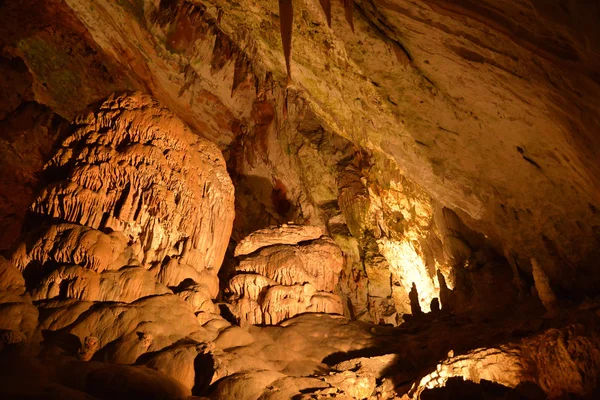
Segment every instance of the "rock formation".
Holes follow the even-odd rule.
[[[9,345],[26,341],[39,341],[40,331],[59,332],[79,342],[72,350],[79,360],[85,362],[98,358],[116,363],[131,364],[147,353],[156,353],[147,366],[169,375],[178,363],[160,350],[179,351],[172,347],[181,340],[191,340],[197,346],[216,337],[215,332],[201,325],[220,318],[216,307],[211,301],[218,293],[218,272],[222,262],[233,223],[233,188],[220,151],[211,143],[195,137],[183,123],[149,96],[135,93],[130,95],[114,95],[92,112],[75,120],[70,134],[47,164],[43,173],[48,182],[30,208],[30,228],[15,248],[10,260],[1,259],[3,316],[1,329],[8,333],[2,344]],[[174,392],[190,394],[194,383],[193,379],[178,377],[183,385]],[[134,381],[138,370],[122,369]],[[97,376],[99,382],[113,379],[111,374]],[[190,356],[192,368],[197,352]]]
[[[581,358],[581,354],[597,354],[600,350],[595,332],[588,336],[581,325],[570,325],[560,329],[551,329],[541,334],[524,340],[518,343],[510,343],[497,348],[476,349],[466,354],[448,358],[436,366],[436,370],[427,375],[412,387],[411,398],[418,398],[424,390],[444,386],[448,379],[458,377],[477,383],[483,380],[498,383],[507,387],[515,388],[524,382],[530,382],[538,386],[550,398],[562,397],[567,393],[580,393],[589,391],[597,385],[598,369],[600,365],[596,359]]]
[[[548,314],[553,315],[557,313],[559,309],[558,300],[551,287],[548,278],[544,272],[542,268],[533,257],[531,260],[532,270],[535,286],[536,291]]]
[[[55,156],[48,163],[43,172],[52,179],[31,206],[31,214],[40,222],[46,221],[46,227],[33,234],[18,247],[12,258],[13,263],[27,275],[32,268],[44,276],[35,292],[35,299],[72,298],[94,301],[128,301],[154,294],[164,293],[167,289],[156,286],[154,279],[168,286],[177,286],[187,278],[204,285],[209,296],[216,297],[218,287],[216,275],[222,262],[233,221],[233,189],[219,151],[207,142],[196,139],[178,119],[147,96],[136,94],[129,96],[114,96],[101,105],[98,110],[74,121],[74,132],[66,138]],[[115,288],[125,284],[133,294],[127,295]],[[49,263],[65,265],[46,274]],[[142,289],[135,289],[134,285],[145,285]]]
[[[235,254],[243,257],[236,268],[236,274],[230,279],[228,288],[232,295],[230,300],[236,307],[235,313],[241,325],[256,324],[275,325],[298,314],[309,312],[339,314],[343,314],[343,308],[340,297],[334,293],[343,264],[342,252],[331,239],[321,235],[322,231],[319,227],[284,225],[279,227],[265,229],[255,232],[242,240],[235,249]]]
[[[130,399],[291,399],[359,398],[386,399],[599,397],[600,255],[600,143],[599,2],[552,0],[356,0],[332,1],[116,0],[0,0],[0,398]]]

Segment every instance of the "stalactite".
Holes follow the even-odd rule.
[[[292,0],[279,0],[280,25],[280,29],[283,48],[288,78],[288,81],[291,81],[291,58],[292,42],[293,20],[293,9]]]
[[[344,9],[345,13],[345,17],[353,33],[354,31],[353,14],[354,4],[354,0],[342,0],[343,2]]]
[[[288,84],[292,82],[291,67],[292,36],[293,28],[293,7],[292,0],[279,0],[280,30],[288,80]],[[342,4],[344,8],[344,12],[345,18],[354,34],[355,31],[353,18],[354,6],[354,0],[342,0]],[[331,28],[332,21],[331,0],[319,0],[327,21],[328,27]]]
[[[325,14],[327,22],[329,28],[331,28],[331,0],[320,0],[320,3],[323,10]]]

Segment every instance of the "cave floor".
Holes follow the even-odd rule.
[[[547,338],[560,336],[563,344],[570,350],[574,342],[581,343],[593,342],[589,337],[599,331],[598,304],[592,302],[585,305],[565,310],[553,318],[544,315],[543,308],[537,303],[525,303],[518,307],[489,315],[475,314],[425,314],[419,318],[409,317],[398,327],[375,325],[326,314],[303,314],[283,322],[278,326],[251,326],[244,328],[223,324],[216,339],[201,361],[198,356],[191,367],[196,374],[193,395],[216,399],[237,398],[282,399],[321,398],[371,398],[375,399],[402,398],[456,398],[448,394],[432,397],[436,389],[452,382],[452,378],[465,378],[465,371],[481,368],[481,382],[494,381],[497,374],[486,375],[486,371],[499,366],[506,376],[499,375],[496,382],[501,394],[518,384],[509,380],[511,368],[536,361],[551,363],[551,358],[543,354],[557,345]],[[20,344],[6,346],[0,353],[0,394],[5,398],[169,398],[169,381],[162,382],[165,376],[141,365],[149,365],[140,357],[133,367],[107,364],[98,353],[91,361],[83,362],[75,357],[63,341],[55,339],[43,341],[39,346]],[[522,391],[511,397],[471,397],[476,398],[546,398],[534,396],[543,392],[538,389],[524,396]],[[194,341],[182,341],[171,348],[188,346]],[[181,361],[179,368],[183,371],[190,367]],[[143,383],[148,377],[153,379],[153,385]],[[475,392],[495,390],[478,387]],[[437,374],[433,383],[426,377]],[[538,348],[534,355],[531,348]]]

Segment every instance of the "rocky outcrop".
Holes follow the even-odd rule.
[[[411,398],[418,398],[424,390],[444,386],[448,379],[458,377],[478,383],[484,379],[513,389],[525,382],[533,383],[543,390],[549,398],[564,396],[568,393],[588,393],[597,387],[600,365],[598,357],[600,350],[597,333],[588,333],[582,325],[570,325],[561,329],[551,329],[539,335],[528,338],[517,343],[504,345],[498,348],[486,348],[474,350],[466,354],[449,358],[438,364],[435,371],[427,375],[414,385],[411,391]]]
[[[30,208],[28,231],[19,239],[10,259],[0,258],[1,294],[3,345],[44,340],[48,346],[84,362],[100,359],[106,362],[132,364],[149,352],[153,354],[147,365],[168,375],[178,364],[179,355],[187,354],[180,341],[190,348],[191,370],[205,343],[219,336],[215,325],[228,326],[211,300],[218,294],[218,274],[233,225],[233,187],[220,151],[212,144],[193,135],[187,126],[149,96],[134,93],[112,96],[92,112],[75,120],[70,133],[46,166],[43,175],[46,184]],[[181,384],[164,383],[190,396],[192,387],[203,379],[189,375],[179,377]],[[145,370],[133,368],[121,371],[133,380],[144,380],[137,375],[154,375]],[[90,373],[101,382],[110,381],[114,375],[97,371]]]
[[[164,293],[167,289],[156,286],[154,279],[168,286],[177,286],[186,279],[202,284],[210,297],[215,297],[218,289],[216,276],[222,262],[233,222],[233,189],[219,151],[209,143],[195,138],[184,124],[149,97],[138,94],[127,96],[114,96],[100,106],[98,111],[76,120],[73,132],[46,166],[45,172],[53,181],[46,186],[30,208],[37,221],[56,221],[33,233],[14,251],[12,262],[28,275],[33,270],[45,276],[35,291],[36,300],[59,296],[96,301],[130,301],[147,295]],[[49,264],[66,265],[53,271],[45,271]],[[127,283],[131,280],[147,287],[136,289]],[[121,267],[137,267],[122,271]],[[135,293],[125,295],[124,290]]]
[[[241,325],[256,324],[276,325],[282,321],[302,313],[309,312],[343,314],[341,299],[334,293],[343,263],[342,253],[336,244],[330,239],[323,236],[319,238],[321,231],[318,227],[282,226],[259,231],[242,240],[235,250],[235,254],[247,254],[236,268],[236,275],[229,280],[230,301],[235,305],[235,313]],[[252,254],[248,254],[251,250],[255,250]],[[288,237],[287,232],[293,232]]]
[[[480,347],[476,343],[490,342],[490,336],[498,335],[498,327],[489,327],[485,321],[473,321],[480,336],[471,334],[457,335],[452,325],[458,321],[437,322],[422,328],[419,335],[407,328],[376,328],[360,333],[359,322],[346,323],[343,318],[324,315],[307,314],[293,318],[276,327],[252,327],[248,330],[256,340],[251,343],[225,352],[213,351],[218,372],[211,398],[224,399],[235,393],[243,398],[287,399],[292,398],[315,399],[341,398],[354,399],[377,398],[427,399],[446,398],[433,396],[436,388],[441,388],[457,379],[466,381],[475,386],[489,384],[493,393],[520,393],[523,398],[553,398],[567,395],[583,396],[592,394],[597,381],[598,333],[590,319],[583,324],[554,321],[558,327],[534,332],[521,330],[501,345]],[[531,319],[523,318],[521,322],[505,320],[504,328],[511,330],[520,325],[533,328]],[[455,397],[471,393],[464,389],[454,392]],[[269,348],[266,352],[257,351],[260,348]],[[431,362],[441,356],[442,362]],[[369,347],[356,348],[369,343]],[[252,394],[242,391],[246,387]],[[328,364],[318,364],[322,360]]]
[[[284,224],[276,228],[268,228],[256,231],[247,236],[238,243],[233,254],[237,257],[250,254],[261,248],[279,244],[287,244],[291,245],[320,238],[324,233],[323,229],[317,226],[299,225],[290,225]]]

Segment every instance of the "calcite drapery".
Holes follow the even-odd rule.
[[[241,241],[235,250],[235,254],[246,256],[236,268],[237,274],[229,280],[229,290],[232,294],[236,313],[241,325],[254,324],[274,325],[295,315],[307,312],[342,314],[343,308],[340,298],[334,292],[344,260],[341,251],[331,239],[324,236],[319,237],[322,232],[321,227],[285,225],[280,227],[267,228],[253,233]]]
[[[6,278],[5,287],[0,287],[0,306],[5,312],[0,321],[0,328],[8,339],[0,339],[0,346],[30,339],[41,331],[65,331],[81,340],[75,354],[83,363],[99,357],[107,361],[130,364],[147,352],[156,352],[148,367],[165,372],[177,368],[177,361],[168,355],[185,352],[173,345],[186,338],[192,360],[203,342],[216,338],[216,330],[203,327],[202,322],[218,320],[216,324],[228,325],[218,314],[218,310],[211,300],[218,294],[218,274],[233,225],[233,188],[221,153],[215,145],[196,136],[171,112],[147,95],[134,93],[110,96],[97,110],[75,120],[71,132],[45,167],[43,177],[47,184],[30,208],[32,228],[19,240],[9,262],[0,257],[0,277]],[[194,380],[187,376],[181,380],[183,393],[190,395]],[[125,375],[136,371],[149,372],[136,367],[122,370]],[[43,310],[38,319],[37,307]]]
[[[54,179],[41,193],[31,207],[32,213],[68,223],[54,224],[39,236],[32,247],[20,246],[13,257],[14,262],[22,271],[35,261],[42,265],[48,261],[65,264],[78,264],[99,273],[129,265],[140,265],[152,271],[164,285],[176,286],[187,278],[204,285],[212,297],[217,295],[216,275],[222,262],[233,224],[233,187],[220,152],[213,144],[197,137],[173,114],[147,95],[136,93],[129,95],[113,96],[101,105],[97,111],[76,119],[73,131],[46,166],[45,173]],[[55,293],[47,288],[37,291],[38,295]]]
[[[233,220],[233,187],[227,174],[223,157],[215,146],[207,141],[196,138],[180,120],[149,97],[139,94],[129,96],[112,97],[101,106],[99,111],[77,119],[75,132],[65,140],[55,157],[48,163],[46,170],[68,170],[64,179],[48,186],[33,204],[31,211],[98,229],[108,229],[125,233],[131,241],[139,245],[141,262],[147,265],[161,261],[168,256],[180,256],[183,263],[196,265],[196,269],[219,268],[225,251]]]
[[[268,228],[259,230],[254,232],[242,239],[235,249],[234,254],[236,257],[250,254],[261,248],[277,244],[296,244],[300,242],[317,239],[325,233],[322,228],[318,226],[305,226],[284,224],[276,228]]]

